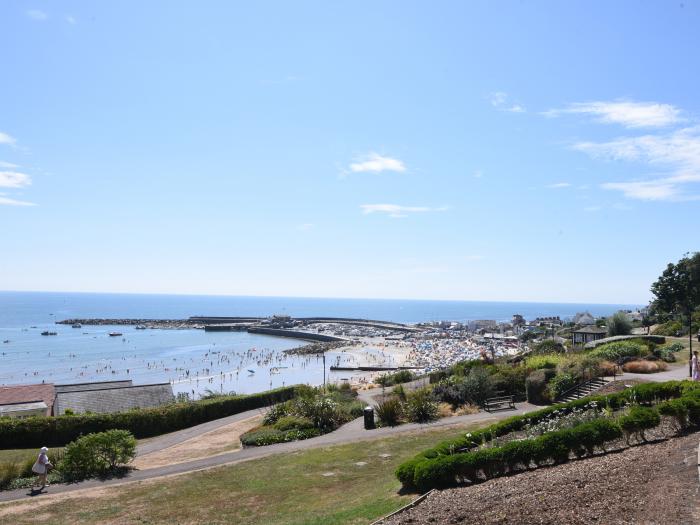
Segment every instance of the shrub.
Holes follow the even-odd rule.
[[[302,417],[289,415],[291,416],[284,416],[279,419],[274,423],[273,427],[278,430],[282,431],[295,430],[304,430],[314,428],[314,424],[310,419]]]
[[[628,444],[631,436],[635,436],[640,440],[646,442],[645,431],[660,425],[660,417],[658,411],[649,407],[637,406],[633,406],[627,415],[621,416],[618,420],[620,426],[625,433],[625,437]]]
[[[405,402],[406,400],[406,392],[403,386],[404,385],[398,384],[400,385],[396,385],[392,390],[392,393],[397,396],[400,401]]]
[[[412,422],[421,423],[432,421],[438,418],[438,406],[433,397],[431,390],[427,386],[414,391],[407,396],[407,401],[404,409],[407,419]]]
[[[551,399],[555,399],[568,390],[576,386],[577,382],[575,377],[572,374],[564,372],[566,373],[559,373],[552,378],[548,384],[549,394]]]
[[[104,432],[89,434],[80,438],[66,446],[64,456],[58,467],[65,476],[70,479],[81,479],[109,473],[115,471],[118,467],[126,464],[135,457],[136,445],[136,440],[130,432],[123,430],[111,430]]]
[[[0,489],[6,489],[14,480],[20,476],[21,471],[20,466],[17,462],[4,462],[0,464]]]
[[[688,417],[689,411],[683,399],[673,399],[658,404],[656,408],[661,415],[671,417],[675,420],[678,430],[685,428],[688,424]]]
[[[415,374],[409,370],[401,370],[392,374],[384,374],[375,379],[375,382],[384,387],[391,386],[412,381],[416,378]]]
[[[668,368],[667,364],[663,361],[633,360],[635,361],[629,361],[622,366],[623,372],[636,373],[654,373],[666,370]]]
[[[155,408],[135,410],[110,414],[87,414],[68,416],[46,417],[34,417],[23,419],[0,419],[0,443],[7,448],[22,448],[46,446],[61,446],[76,439],[82,435],[114,429],[128,430],[137,438],[149,437],[190,427],[202,423],[253,409],[260,408],[284,401],[295,396],[300,386],[291,386],[255,394],[247,395],[227,396],[215,399],[184,403],[176,403]]]
[[[263,427],[249,431],[243,434],[240,439],[243,446],[262,446],[305,439],[321,435],[321,431],[315,428],[299,429],[293,429],[285,431],[281,431],[273,427]]]
[[[620,311],[607,319],[607,326],[608,336],[630,335],[632,326],[626,314]]]
[[[284,403],[280,403],[271,407],[265,414],[263,418],[263,425],[272,425],[276,423],[280,418],[285,417],[288,413],[290,405],[288,401]]]
[[[525,366],[519,365],[497,365],[495,373],[491,376],[491,380],[494,390],[500,392],[520,398],[524,398],[526,389],[526,379],[528,374],[528,370]]]
[[[552,339],[548,339],[534,345],[533,352],[535,354],[545,354],[564,353],[565,349],[564,345]]]
[[[493,385],[489,373],[481,367],[477,368],[472,368],[460,384],[460,389],[462,393],[463,402],[468,402],[482,406],[488,397],[492,396],[494,392]]]
[[[399,424],[402,413],[402,403],[398,398],[392,397],[378,403],[375,407],[375,414],[376,414],[381,426],[395,426]]]
[[[549,394],[547,390],[547,382],[556,375],[555,371],[549,368],[536,370],[529,375],[526,380],[526,393],[528,402],[535,404],[544,404],[549,402],[550,400]]]
[[[648,353],[647,347],[637,342],[631,341],[618,341],[607,343],[596,348],[589,353],[589,356],[603,359],[621,364],[625,358],[634,357],[640,357]]]
[[[549,355],[538,355],[526,358],[525,365],[528,369],[534,370],[547,368],[554,369],[562,361],[563,357],[561,356],[551,354]]]

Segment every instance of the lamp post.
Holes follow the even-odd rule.
[[[325,392],[326,384],[326,359],[325,350],[323,353],[323,389]]]

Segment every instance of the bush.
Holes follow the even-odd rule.
[[[528,373],[527,367],[520,365],[515,366],[509,365],[497,365],[495,373],[491,376],[491,380],[494,390],[506,394],[515,396],[520,399],[524,399],[526,390],[526,380]]]
[[[305,439],[321,435],[321,431],[315,428],[299,429],[294,429],[285,431],[281,431],[273,427],[260,427],[262,428],[252,430],[242,435],[240,439],[243,446],[262,446]]]
[[[549,354],[564,353],[566,349],[565,349],[564,345],[552,339],[548,339],[536,344],[533,349],[533,354]]]
[[[620,311],[607,319],[607,326],[608,336],[630,335],[632,326],[626,314]]]
[[[549,393],[550,399],[555,399],[568,390],[576,386],[577,382],[576,378],[572,374],[564,372],[566,373],[559,373],[552,378],[548,384]]]
[[[279,431],[298,430],[304,430],[314,428],[314,424],[310,419],[302,417],[289,415],[291,416],[283,416],[274,423],[273,427]]]
[[[472,368],[460,384],[460,388],[464,401],[481,406],[485,403],[486,399],[494,395],[494,391],[492,381],[488,372],[480,367],[478,368]]]
[[[434,399],[431,391],[427,386],[416,390],[408,395],[404,410],[407,419],[412,422],[421,423],[432,421],[438,418],[438,406]]]
[[[0,489],[4,489],[8,488],[13,481],[20,476],[21,471],[19,463],[15,462],[4,462],[0,464]]]
[[[688,424],[688,419],[689,411],[683,399],[674,399],[659,403],[656,407],[660,415],[671,417],[675,420],[678,430],[684,429]]]
[[[399,424],[402,413],[402,403],[398,398],[392,397],[377,404],[374,408],[378,419],[381,426],[395,426]]]
[[[591,351],[588,355],[592,357],[600,358],[620,364],[627,358],[634,357],[640,357],[648,353],[647,347],[637,342],[631,341],[617,341],[615,342],[607,343],[598,347]]]
[[[551,354],[549,355],[538,355],[526,358],[525,366],[529,369],[534,370],[549,368],[547,369],[554,369],[562,361],[563,357],[557,355]]]
[[[263,425],[269,426],[274,424],[280,419],[288,414],[289,408],[289,401],[284,403],[280,403],[271,407],[265,414],[263,418]]]
[[[416,379],[416,375],[409,370],[401,370],[392,374],[384,374],[375,379],[375,382],[383,387],[396,385],[412,381]]]
[[[50,417],[34,417],[23,419],[0,419],[0,443],[7,448],[22,448],[46,446],[61,446],[76,439],[82,435],[114,429],[128,430],[137,438],[149,437],[178,430],[252,409],[261,408],[293,398],[297,393],[297,385],[255,394],[219,397],[221,398],[185,403],[176,403],[155,408],[135,410],[110,414],[90,414]]]
[[[655,373],[669,369],[667,365],[664,361],[635,360],[626,362],[622,367],[623,372],[636,373]]]
[[[70,479],[82,479],[114,472],[117,468],[126,464],[135,457],[136,447],[136,440],[130,432],[123,430],[110,430],[105,432],[89,434],[80,438],[66,446],[64,456],[58,467],[65,476]]]
[[[526,380],[526,393],[528,402],[535,404],[545,404],[551,401],[547,388],[548,381],[556,375],[555,370],[547,368],[536,370],[529,375]]]
[[[627,415],[621,416],[618,420],[620,426],[625,433],[626,440],[629,445],[631,435],[635,436],[640,440],[646,442],[645,431],[660,425],[660,417],[658,411],[649,407],[637,406],[633,406]]]

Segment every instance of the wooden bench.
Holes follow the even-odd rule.
[[[488,412],[495,410],[501,410],[516,409],[512,395],[506,395],[504,396],[497,396],[489,398],[485,401],[484,406],[484,410]]]

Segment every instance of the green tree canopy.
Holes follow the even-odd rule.
[[[655,297],[652,303],[652,310],[658,314],[669,314],[678,313],[690,316],[694,310],[700,306],[700,251],[692,254],[688,254],[675,264],[670,263],[655,283],[651,286],[651,290]]]
[[[608,319],[606,324],[607,328],[608,336],[630,335],[632,326],[626,314],[620,311],[616,313]]]

